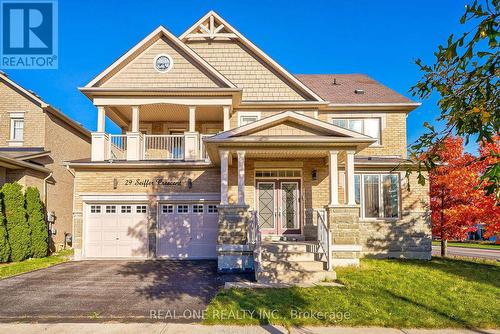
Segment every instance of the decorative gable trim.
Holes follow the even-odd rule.
[[[210,11],[183,33],[179,38],[181,41],[185,42],[191,39],[209,39],[224,38],[237,39],[258,57],[285,78],[291,86],[297,88],[304,94],[313,100],[323,102],[322,98],[296,78],[244,36],[214,11]]]
[[[166,38],[170,41],[177,47],[185,53],[195,62],[213,76],[213,77],[223,88],[237,88],[230,80],[225,77],[191,49],[182,42],[174,35],[163,26],[160,26],[152,32],[108,67],[84,87],[89,88],[98,86],[102,81],[106,81],[106,78],[114,71],[121,68],[135,58],[141,53],[143,48],[146,48],[158,40],[162,37]]]

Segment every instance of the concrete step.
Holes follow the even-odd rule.
[[[257,271],[256,274],[257,282],[262,283],[286,283],[290,284],[299,283],[313,283],[320,282],[326,280],[336,280],[336,273],[333,271],[313,271],[291,270],[279,271],[265,270],[263,271]]]
[[[313,242],[273,242],[271,243],[262,243],[261,247],[263,251],[276,252],[310,252],[314,253],[317,252],[318,247],[317,243]]]
[[[325,263],[321,261],[295,261],[282,260],[278,261],[261,261],[260,266],[261,270],[266,271],[285,272],[283,271],[293,270],[309,272],[316,271],[322,271],[327,268],[325,268]]]
[[[282,252],[270,251],[266,249],[261,252],[261,256],[262,260],[271,261],[278,261],[282,260],[293,261],[314,261],[316,258],[315,253],[309,252]]]

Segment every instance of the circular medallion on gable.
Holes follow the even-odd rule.
[[[170,71],[173,65],[173,61],[171,57],[169,55],[165,54],[161,54],[157,56],[156,56],[154,60],[154,66],[157,71],[163,73]]]

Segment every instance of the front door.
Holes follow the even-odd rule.
[[[300,180],[278,180],[280,181],[268,180],[257,181],[257,208],[260,227],[263,234],[273,235],[296,234],[301,234],[300,221]]]

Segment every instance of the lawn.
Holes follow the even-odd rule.
[[[72,255],[72,250],[64,250],[45,258],[36,258],[25,260],[25,261],[0,264],[0,279],[35,270],[48,267],[57,264],[70,260],[70,256]]]
[[[455,327],[478,328],[500,328],[500,264],[490,261],[435,258],[431,261],[363,259],[360,268],[346,268],[337,270],[338,278],[346,287],[291,288],[285,289],[234,289],[221,291],[212,301],[207,310],[205,324],[268,324],[295,325],[379,326],[402,328],[444,328]]]
[[[475,248],[478,249],[485,249],[500,250],[500,245],[491,243],[476,243],[456,242],[448,242],[448,246],[451,247]],[[435,246],[439,246],[441,245],[440,241],[434,241],[431,243]]]

